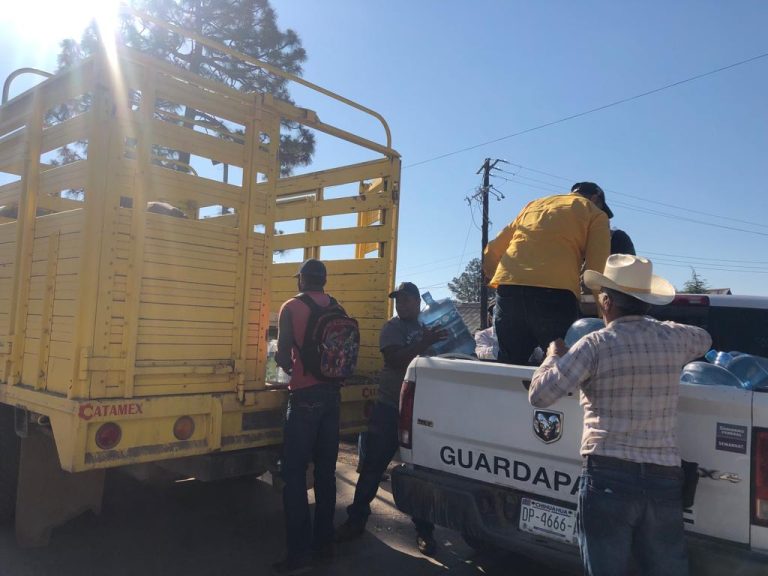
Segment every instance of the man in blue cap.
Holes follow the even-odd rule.
[[[354,539],[362,535],[370,512],[370,504],[376,495],[380,481],[399,446],[398,433],[399,400],[400,390],[408,365],[417,356],[425,354],[433,344],[448,337],[444,330],[425,327],[418,321],[421,303],[420,291],[414,283],[402,282],[397,289],[389,294],[389,298],[394,298],[397,315],[385,324],[380,333],[380,350],[384,358],[384,367],[380,374],[377,398],[369,420],[369,430],[365,437],[365,453],[352,504],[347,507],[348,519],[336,530],[336,542],[342,542]],[[433,534],[434,526],[429,522],[413,518],[417,533],[417,544],[420,551],[426,555],[433,555],[437,549]]]

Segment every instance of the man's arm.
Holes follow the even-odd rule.
[[[704,329],[699,327],[669,322],[668,324],[673,324],[683,340],[685,346],[690,355],[691,360],[703,356],[711,347],[712,343],[712,339],[709,333]]]
[[[566,348],[561,338],[550,344],[545,360],[535,371],[529,390],[529,401],[532,406],[543,408],[549,406],[562,397],[569,393],[578,390],[580,385],[589,379],[594,371],[594,357],[591,346],[583,340],[574,345],[571,349]]]
[[[491,280],[495,274],[499,263],[502,257],[506,252],[515,231],[517,220],[516,219],[499,233],[496,238],[491,241],[487,244],[484,252],[483,267],[483,271],[487,279]]]
[[[292,318],[290,311],[284,304],[280,311],[278,325],[278,339],[277,350],[275,356],[275,361],[278,366],[283,369],[286,373],[290,374],[292,370],[292,349],[294,344],[294,340]]]
[[[608,217],[605,213],[595,207],[598,212],[592,219],[589,225],[587,241],[585,249],[585,268],[602,273],[604,269],[607,259],[610,254],[610,233]]]
[[[385,347],[381,351],[387,364],[400,368],[406,368],[414,358],[425,353],[434,343],[445,338],[441,331],[425,329],[424,335],[421,340],[408,346],[400,346],[394,345]]]

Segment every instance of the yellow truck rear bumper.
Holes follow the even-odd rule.
[[[50,421],[62,470],[73,472],[151,462],[218,452],[279,445],[282,441],[283,422],[288,395],[285,389],[246,392],[245,402],[238,401],[236,393],[167,396],[104,400],[74,400],[21,386],[0,385],[0,402],[26,410],[33,423],[45,424]],[[375,399],[376,387],[369,384],[342,387],[341,434],[351,434],[365,429],[367,415]],[[110,448],[99,447],[97,432],[104,424],[117,425],[119,429],[119,442]],[[190,417],[195,425],[193,431],[187,439],[178,439],[174,433],[175,423],[182,417]]]

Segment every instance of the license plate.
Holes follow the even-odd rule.
[[[522,498],[520,514],[519,528],[524,531],[572,544],[577,544],[576,527],[576,511],[568,508],[527,498]]]

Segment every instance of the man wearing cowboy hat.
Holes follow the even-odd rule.
[[[553,340],[563,336],[579,315],[580,277],[582,267],[601,271],[610,251],[609,218],[614,215],[606,203],[604,191],[595,182],[580,182],[573,185],[570,194],[554,195],[532,201],[521,211],[515,220],[487,245],[483,264],[485,277],[491,278],[490,286],[496,289],[496,308],[494,324],[499,344],[498,361],[525,365],[537,345],[543,349]]]
[[[597,302],[607,326],[581,338],[569,350],[561,339],[551,343],[545,360],[535,373],[529,391],[529,401],[535,407],[547,407],[566,394],[579,390],[584,413],[584,424],[580,451],[583,458],[583,472],[578,505],[579,541],[586,575],[593,576],[626,574],[634,553],[636,562],[643,574],[688,575],[688,567],[683,528],[681,493],[683,477],[676,435],[680,370],[684,364],[704,354],[712,344],[709,334],[701,328],[669,322],[660,322],[645,315],[653,304],[662,305],[673,301],[675,289],[669,282],[652,274],[652,263],[645,258],[616,253],[607,259],[604,275],[591,269],[584,272],[584,281],[591,290],[599,290]]]

